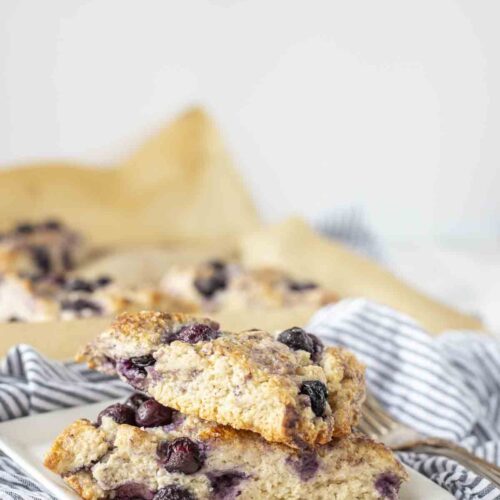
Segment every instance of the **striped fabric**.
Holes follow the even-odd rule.
[[[425,434],[455,441],[487,460],[500,465],[500,341],[471,332],[450,332],[433,339],[409,318],[385,307],[360,298],[325,307],[314,316],[308,326],[308,331],[318,334],[327,343],[344,346],[357,354],[367,367],[367,382],[369,389],[396,419]],[[400,453],[401,460],[446,489],[458,499],[500,499],[500,490],[452,460],[412,453]]]
[[[19,345],[11,349],[0,367],[0,421],[78,405],[87,404],[120,397],[130,392],[129,387],[114,378],[97,373],[80,364],[49,361],[29,346]],[[13,461],[0,451],[0,499],[31,500],[53,500],[53,496],[43,490],[41,486],[27,476]]]
[[[431,338],[408,318],[390,309],[362,299],[344,301],[322,309],[312,319],[307,329],[321,336],[325,342],[345,346],[356,353],[367,366],[367,380],[370,390],[396,418],[423,433],[455,440],[486,459],[500,464],[500,342],[470,332],[451,332],[438,338]],[[119,397],[129,392],[128,388],[115,379],[93,372],[80,365],[72,363],[64,364],[47,360],[28,346],[17,346],[10,351],[0,371],[0,420]],[[400,453],[400,459],[451,492],[456,498],[489,500],[500,499],[500,492],[487,481],[464,469],[454,461],[412,453]],[[0,498],[48,500],[53,498],[20,470],[11,460],[0,453]]]

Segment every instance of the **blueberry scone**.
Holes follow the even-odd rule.
[[[92,280],[53,274],[46,276],[29,278],[13,273],[6,273],[0,276],[0,321],[44,321],[65,320],[98,316],[113,316],[121,312],[145,309],[193,312],[192,305],[153,289],[144,287],[140,288],[125,287],[115,284],[110,277],[102,276]]]
[[[400,484],[407,478],[406,472],[388,449],[364,436],[357,434],[335,439],[328,444],[311,449],[298,450],[279,444],[267,442],[255,433],[240,431],[181,414],[139,394],[134,394],[125,404],[115,403],[100,413],[96,423],[81,419],[66,428],[56,440],[45,458],[45,466],[57,474],[83,498],[88,500],[109,499],[161,500],[284,499],[326,499],[331,500],[382,499],[397,500]]]
[[[8,232],[0,233],[0,272],[14,272],[29,276],[42,276],[54,273],[61,273],[70,270],[83,258],[84,250],[83,240],[80,235],[56,220],[49,220],[39,223],[21,223]]]
[[[328,291],[311,281],[302,281],[294,279],[285,273],[275,269],[266,268],[252,269],[246,269],[239,264],[220,260],[213,260],[194,266],[172,266],[162,279],[161,286],[166,292],[197,304],[201,310],[211,312],[226,309],[257,308],[264,309],[268,308],[291,307],[299,305],[321,306],[338,300],[338,296]]]
[[[326,443],[333,437],[348,434],[357,422],[364,395],[364,370],[352,354],[340,348],[324,347],[318,338],[298,328],[292,328],[281,333],[276,337],[267,332],[256,330],[233,333],[220,330],[219,325],[208,319],[200,319],[184,315],[145,311],[120,315],[111,327],[102,333],[77,356],[78,361],[87,361],[90,367],[108,373],[115,373],[135,388],[146,392],[161,403],[187,414],[235,428],[256,432],[269,441],[284,443],[297,448]]]

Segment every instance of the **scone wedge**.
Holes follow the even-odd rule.
[[[296,448],[328,443],[334,436],[348,435],[357,422],[364,395],[364,370],[352,354],[340,348],[324,347],[318,339],[298,328],[292,328],[275,336],[261,330],[253,330],[237,333],[224,332],[213,321],[180,314],[145,311],[120,315],[108,330],[103,332],[81,352],[77,359],[105,373],[115,373],[135,388],[145,392],[162,404],[192,416],[238,429],[256,432],[269,441],[283,443]]]
[[[221,311],[248,310],[264,310],[302,306],[319,307],[339,300],[339,296],[311,281],[298,280],[278,269],[265,267],[249,269],[236,262],[217,259],[193,265],[177,265],[171,266],[164,276],[160,285],[164,291],[186,301],[190,301],[198,306],[200,310],[209,313]]]
[[[272,499],[309,499],[340,500],[397,499],[400,485],[406,478],[406,472],[388,449],[359,434],[334,439],[326,445],[306,450],[296,450],[280,444],[267,442],[255,433],[239,431],[178,413],[163,407],[153,400],[136,401],[132,405],[116,404],[101,412],[96,424],[86,420],[78,420],[65,429],[54,443],[45,460],[45,465],[57,474],[85,500],[115,499],[173,500]],[[140,410],[147,404],[148,411]],[[162,415],[154,414],[153,408]],[[134,423],[134,414],[138,421]]]

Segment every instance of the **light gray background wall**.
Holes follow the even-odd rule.
[[[494,240],[500,237],[500,2],[495,0],[351,1],[314,1],[64,0],[1,0],[0,5],[0,164],[32,159],[57,157],[104,161],[114,159],[138,143],[142,136],[186,105],[203,102],[217,118],[266,217],[273,221],[293,211],[314,217],[336,206],[357,205],[363,207],[380,233],[388,239]]]

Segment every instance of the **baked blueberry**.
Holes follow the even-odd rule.
[[[103,275],[103,276],[98,277],[95,282],[95,285],[98,287],[103,287],[108,285],[112,282],[112,278],[108,276]]]
[[[128,482],[118,487],[114,492],[114,500],[153,500],[155,496],[154,492],[149,489],[146,485],[140,483],[134,482]]]
[[[157,455],[162,466],[169,472],[181,472],[187,474],[191,474],[197,472],[202,466],[204,461],[198,445],[190,439],[186,437],[181,437],[170,442],[166,441],[159,443],[157,450]]]
[[[41,246],[34,246],[30,248],[30,250],[34,261],[37,267],[43,275],[50,273],[51,269],[51,262],[50,255],[47,249]]]
[[[311,407],[315,415],[319,417],[323,416],[325,409],[328,396],[328,392],[327,388],[323,382],[316,380],[311,381],[304,381],[301,385],[300,390],[300,394],[304,394],[309,396],[311,403]]]
[[[53,283],[59,286],[63,287],[65,286],[67,281],[65,276],[61,274],[60,274],[52,276]]]
[[[159,490],[153,498],[153,500],[196,500],[196,497],[187,489],[179,485],[172,484],[164,487]]]
[[[143,427],[155,427],[169,424],[172,420],[172,410],[169,408],[162,405],[153,399],[145,401],[136,409],[135,416],[136,425]]]
[[[308,335],[312,342],[313,347],[313,351],[311,354],[311,358],[314,362],[318,362],[320,358],[324,348],[324,346],[322,342],[317,336],[312,334],[308,334]]]
[[[134,409],[134,410],[138,408],[141,404],[150,399],[149,397],[144,394],[137,392],[128,397],[124,404]]]
[[[124,404],[120,403],[116,403],[107,407],[99,413],[97,420],[97,424],[101,426],[102,418],[106,416],[112,418],[116,423],[120,424],[124,424],[135,425],[135,414],[134,410],[130,407]]]
[[[215,294],[217,292],[226,288],[227,282],[226,277],[215,274],[207,277],[199,277],[195,279],[194,284],[195,287],[202,296],[208,299],[212,298]]]
[[[14,231],[19,234],[30,234],[34,232],[36,228],[34,224],[26,223],[21,223],[16,226]]]
[[[195,323],[184,327],[177,333],[176,338],[181,341],[193,344],[203,341],[213,340],[219,336],[219,332],[215,330],[210,326],[206,324],[199,323]]]
[[[226,267],[226,265],[222,260],[216,259],[214,259],[210,261],[209,260],[208,264],[213,270],[221,272],[221,271],[225,271]]]
[[[298,327],[294,327],[284,331],[280,333],[277,340],[282,343],[286,345],[293,350],[303,350],[309,352],[311,355],[314,351],[314,346],[313,341],[309,335],[302,329]]]
[[[79,291],[83,292],[92,293],[94,289],[94,288],[91,282],[82,279],[76,278],[67,282],[66,286],[67,290],[72,291]]]
[[[55,219],[47,219],[42,225],[44,228],[49,230],[54,231],[60,230],[62,226],[61,222]]]
[[[81,298],[73,300],[63,300],[61,303],[61,308],[64,310],[69,310],[77,312],[82,312],[85,310],[87,310],[97,314],[101,314],[102,310],[100,306],[94,302],[84,299]]]
[[[317,288],[319,286],[315,283],[310,281],[303,281],[289,280],[288,285],[290,290],[300,292],[309,290]]]
[[[227,284],[226,265],[221,260],[212,260],[207,263],[210,269],[210,274],[207,276],[201,276],[195,279],[194,284],[195,287],[201,295],[207,299],[212,298],[217,292],[226,288]]]
[[[146,367],[151,366],[156,362],[152,355],[144,355],[146,356],[135,357],[128,359],[117,361],[117,372],[127,379],[132,386],[141,389],[141,386],[147,375]]]
[[[134,357],[130,358],[131,361],[135,366],[143,368],[149,366],[153,365],[156,361],[154,357],[151,355],[142,355],[144,356]]]

